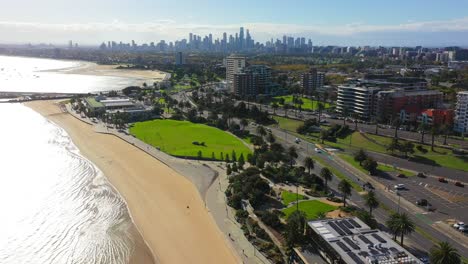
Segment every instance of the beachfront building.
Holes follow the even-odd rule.
[[[377,229],[372,229],[356,217],[351,218],[330,219],[307,222],[307,234],[313,242],[311,246],[316,248],[321,256],[329,263],[338,264],[365,264],[369,263],[382,264],[422,264],[422,262],[394,241],[388,235]],[[308,258],[307,254],[302,254],[300,250],[295,250],[295,263],[301,263],[308,264],[314,262]]]
[[[114,115],[118,113],[124,114],[131,120],[139,120],[151,118],[152,113],[152,109],[134,101],[131,98],[123,96],[119,97],[110,97],[99,95],[99,96],[86,97],[83,101],[86,111],[86,115],[90,117],[98,117],[104,115],[102,114]]]

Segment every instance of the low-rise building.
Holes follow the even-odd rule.
[[[91,117],[100,116],[106,113],[112,115],[118,113],[124,114],[131,120],[140,120],[143,118],[150,118],[152,114],[152,107],[146,107],[142,104],[135,101],[128,97],[108,97],[100,95],[98,96],[88,97],[83,100],[84,104],[86,108],[86,115]]]
[[[376,229],[372,229],[356,217],[351,218],[337,219],[332,219],[313,221],[307,222],[307,235],[310,236],[320,254],[328,263],[339,264],[421,264],[422,262],[394,241],[386,234]]]

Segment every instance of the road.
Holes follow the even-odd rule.
[[[327,166],[332,167],[340,171],[353,182],[361,185],[368,180],[363,179],[348,168],[345,168],[342,164],[337,161],[335,157],[324,152],[318,154],[314,149],[316,148],[315,144],[303,141],[298,144],[295,143],[295,136],[290,134],[283,130],[271,128],[272,134],[286,147],[295,146],[298,151],[298,161],[303,161],[308,156],[315,157],[319,156],[327,162]],[[468,248],[455,239],[435,229],[425,217],[428,213],[421,210],[416,214],[412,204],[401,202],[400,210],[407,213],[421,230],[425,233],[440,241],[448,241],[456,247],[463,256],[468,256]],[[414,232],[405,240],[411,244],[411,250],[415,255],[424,256],[429,248],[433,246],[433,242],[428,239],[419,233]],[[397,211],[398,205],[398,199],[396,194],[389,192],[382,188],[376,190],[377,196],[381,203],[385,205],[392,210]],[[385,227],[381,223],[385,223],[390,213],[380,207],[372,212],[377,221],[385,231]],[[362,208],[366,208],[363,198],[354,189],[350,198],[351,202]],[[340,180],[335,176],[330,185],[333,190],[337,190],[338,184]],[[313,173],[319,175],[321,169],[321,165],[316,163]],[[255,127],[249,126],[249,130],[255,134]]]

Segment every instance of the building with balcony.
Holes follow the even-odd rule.
[[[302,88],[305,94],[310,95],[315,94],[313,93],[321,92],[324,84],[325,74],[320,72],[317,72],[317,69],[313,68],[311,68],[309,72],[303,73],[301,76],[301,82]]]
[[[457,102],[455,112],[454,127],[454,131],[464,134],[464,133],[468,132],[468,91],[462,91],[457,94]]]
[[[375,94],[381,89],[374,87],[370,87],[350,85],[345,85],[341,86],[338,86],[337,94],[336,109],[337,112],[344,116],[354,116],[358,118],[366,120],[370,119],[375,107]]]
[[[237,74],[242,73],[244,69],[246,66],[246,62],[245,57],[244,57],[232,55],[226,58],[226,78],[227,86],[228,90],[232,93],[235,93],[234,88],[234,75]]]

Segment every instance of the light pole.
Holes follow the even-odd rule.
[[[400,207],[400,201],[401,197],[400,192],[397,191],[396,194],[398,197],[398,205],[397,212],[399,215]]]

